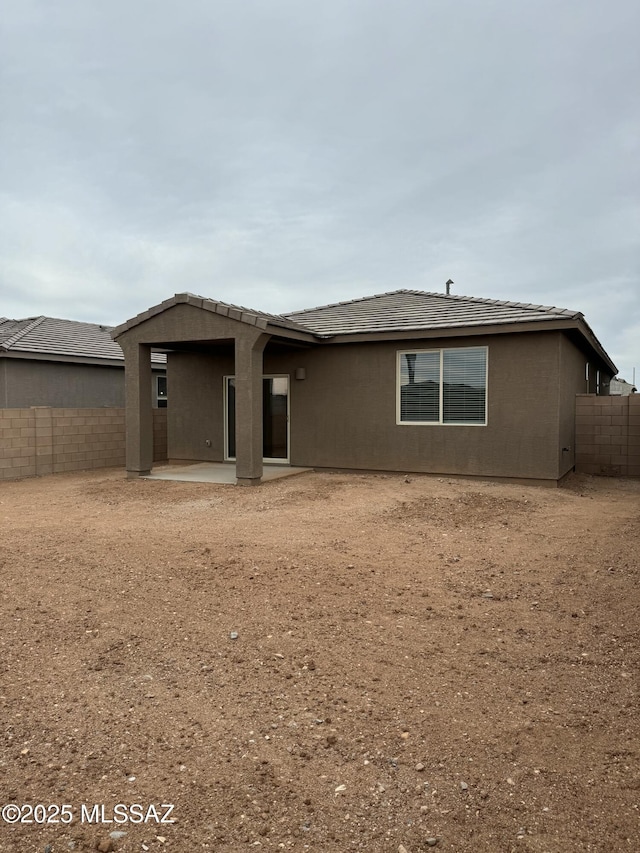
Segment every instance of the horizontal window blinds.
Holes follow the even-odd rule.
[[[487,349],[482,347],[400,353],[400,423],[485,424],[486,420],[486,391]]]
[[[441,369],[439,352],[424,352],[420,353],[404,353],[401,362],[401,409],[403,421],[418,422],[433,422],[439,420],[440,402],[440,375]]]
[[[443,350],[443,423],[484,423],[486,412],[486,350],[482,348]]]

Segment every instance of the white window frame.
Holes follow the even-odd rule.
[[[165,374],[156,374],[154,377],[154,389],[155,395],[154,404],[156,408],[166,408],[167,406],[160,406],[159,404],[160,400],[166,401],[168,406],[168,382],[167,383],[167,393],[165,397],[159,393],[159,380],[162,379],[167,380],[167,376],[165,372]]]
[[[489,365],[488,346],[476,346],[472,347],[448,347],[428,349],[412,349],[397,351],[396,366],[396,426],[425,426],[484,427],[488,425],[489,376]],[[466,350],[464,349],[485,350],[485,417],[484,422],[447,422],[443,421],[444,411],[444,389],[443,374],[444,352],[454,350]],[[436,421],[407,421],[401,419],[401,395],[402,391],[401,378],[401,369],[402,357],[408,354],[420,354],[422,353],[439,353],[440,374],[439,385],[439,408],[440,418]]]

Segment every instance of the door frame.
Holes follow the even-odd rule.
[[[286,458],[263,457],[263,464],[279,464],[286,465],[290,464],[290,391],[291,387],[290,374],[282,373],[272,373],[270,374],[263,374],[262,379],[269,379],[284,378],[287,380],[286,411],[286,440],[287,444],[286,451],[287,453]],[[228,407],[228,379],[235,379],[235,374],[223,375],[223,425],[224,433],[223,440],[224,462],[235,462],[237,457],[229,455],[229,430]]]

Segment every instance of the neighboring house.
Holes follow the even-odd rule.
[[[530,479],[555,483],[574,467],[575,394],[603,390],[617,369],[579,312],[541,306],[406,290],[394,292],[284,315],[272,315],[187,294],[177,295],[117,327],[112,333],[124,351],[127,367],[127,467],[130,477],[146,473],[152,467],[152,417],[148,393],[154,348],[166,352],[171,405],[168,409],[168,455],[170,460],[235,461],[238,483],[259,483],[265,461],[311,467],[435,473]]]
[[[633,384],[629,383],[623,379],[615,377],[611,379],[609,389],[609,395],[614,396],[628,396],[633,393],[637,393],[637,389]]]
[[[124,359],[121,348],[113,340],[107,326],[39,316],[20,320],[12,320],[0,317],[0,408],[25,408],[35,406],[86,408],[124,406]],[[152,405],[166,405],[166,357],[156,352],[153,357],[153,374],[150,383]]]

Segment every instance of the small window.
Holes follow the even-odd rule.
[[[487,347],[475,347],[406,352],[398,352],[398,424],[433,424],[486,425]]]
[[[168,404],[167,389],[167,376],[156,376],[156,400],[158,408],[166,408]]]

